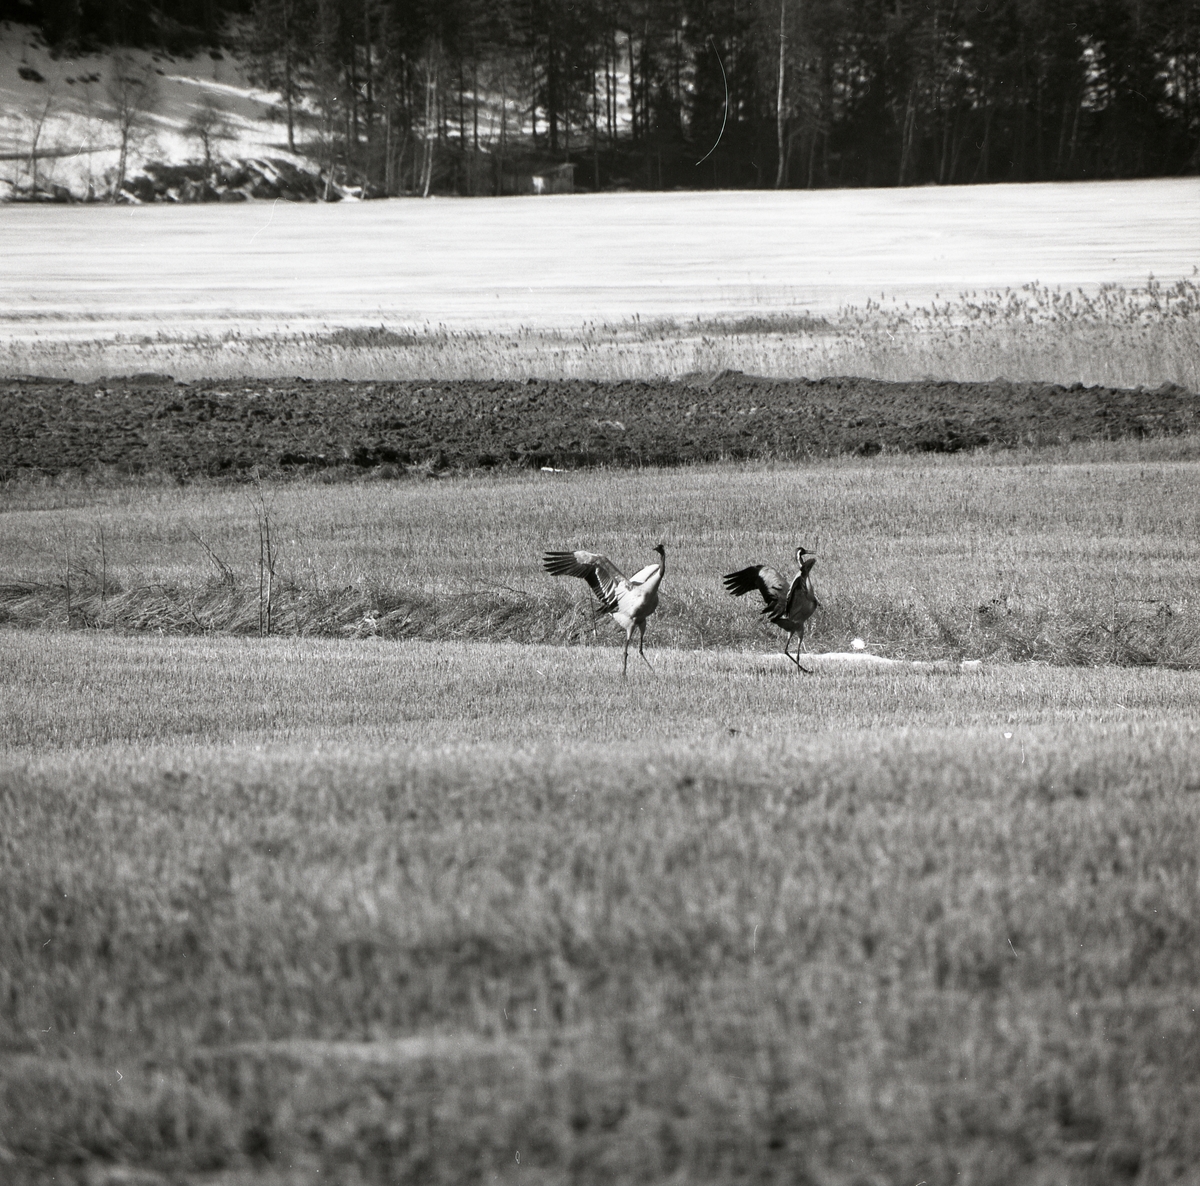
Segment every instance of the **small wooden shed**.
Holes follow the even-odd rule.
[[[570,162],[564,162],[536,170],[529,175],[529,188],[525,191],[536,194],[575,193],[574,173],[576,165]]]

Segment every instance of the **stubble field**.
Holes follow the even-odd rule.
[[[1197,1163],[1197,762],[1194,674],[1002,668],[962,676],[862,673],[797,677],[752,655],[673,653],[623,686],[608,652],[505,645],[197,640],[22,635],[6,638],[5,691],[21,695],[15,740],[3,759],[5,994],[2,1126],[10,1181],[103,1180],[109,1166],[139,1166],[146,1182],[696,1181],[1188,1181]]]
[[[461,458],[424,449],[462,429],[451,384],[347,392],[344,423],[302,383],[236,386],[8,384],[2,398],[12,424],[34,391],[39,429],[6,441],[0,545],[0,1179],[20,1184],[243,1186],[385,1183],[1100,1183],[1200,1182],[1200,847],[1200,640],[1194,294],[1185,283],[1170,303],[1152,288],[1051,319],[1037,352],[1012,304],[965,364],[994,379],[998,343],[1047,381],[1040,358],[1083,360],[1143,391],[988,388],[984,402],[950,390],[883,401],[877,387],[798,392],[731,376],[589,389],[587,416],[572,411],[573,387],[504,390],[496,405],[497,466],[481,469],[477,416]],[[720,574],[754,561],[787,567],[798,542],[819,552],[811,648],[839,652],[860,636],[876,654],[937,665],[795,670],[778,653],[783,637],[720,588]],[[649,659],[620,678],[619,635],[592,618],[586,586],[540,572],[542,549],[587,545],[635,569],[661,539],[668,547],[663,602],[647,633]],[[9,358],[63,359],[90,380],[100,359],[165,356],[147,342],[100,349],[47,273],[46,305],[75,324],[47,348],[11,336]],[[1171,211],[1114,189],[1113,216],[1150,212],[1113,281],[1145,276],[1144,250],[1179,258]],[[704,446],[658,469],[619,452],[636,435]],[[470,329],[432,341],[447,378],[481,341]],[[958,305],[937,348],[895,363],[910,368],[963,354]],[[396,342],[339,337],[395,378]],[[313,336],[228,358],[324,357]],[[528,410],[559,400],[535,428],[565,452],[537,455]],[[1065,196],[999,195],[1015,216]],[[902,194],[914,228],[942,196]],[[407,407],[401,423],[371,428],[382,398]],[[897,322],[871,329],[884,361]],[[526,356],[554,358],[553,325]],[[956,259],[990,282],[977,247]],[[197,340],[172,358],[219,357]],[[290,432],[307,459],[280,464]],[[945,232],[970,243],[971,215]],[[797,295],[764,286],[765,305]]]
[[[771,1181],[1081,1182],[1186,1179],[1200,1154],[1189,1116],[1200,1101],[1196,974],[1198,764],[1195,463],[1153,455],[1171,440],[1038,453],[759,466],[250,487],[54,484],[10,486],[3,545],[43,628],[0,632],[5,710],[0,763],[5,1000],[0,1138],[16,1181],[102,1180],[108,1166],[132,1166],[158,1182]],[[720,592],[719,573],[757,558],[785,564],[800,519],[821,554],[813,647],[839,650],[860,632],[884,655],[985,660],[977,672],[837,669],[795,674],[753,608]],[[637,663],[623,682],[611,626],[593,640],[585,586],[539,573],[540,549],[589,542],[634,565],[659,537],[669,545],[664,605],[648,632],[654,672]],[[276,637],[258,638],[257,540],[263,506],[270,508],[280,554]],[[62,578],[74,564],[74,629],[68,630]],[[240,598],[241,618],[210,618]]]

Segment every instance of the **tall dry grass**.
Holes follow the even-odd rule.
[[[1195,581],[1197,562],[1196,462],[1164,460],[1180,443],[1145,443],[1023,454],[842,460],[805,466],[703,467],[666,471],[586,472],[463,477],[433,482],[290,483],[254,491],[218,486],[27,484],[8,487],[0,527],[4,563],[0,608],[12,624],[257,634],[262,628],[261,513],[268,508],[277,555],[271,631],[290,634],[585,643],[615,640],[608,622],[593,626],[590,595],[582,582],[549,579],[538,562],[544,549],[580,546],[604,552],[632,572],[661,539],[669,548],[663,602],[648,631],[654,647],[781,647],[783,636],[760,620],[754,605],[725,595],[720,575],[750,563],[769,563],[788,573],[797,542],[817,551],[818,612],[811,621],[811,646],[843,650],[855,636],[892,657],[1036,659],[1059,663],[1194,666],[1200,657]]]
[[[728,319],[666,320],[587,323],[572,331],[527,328],[513,332],[456,330],[438,326],[343,326],[317,332],[256,334],[240,330],[183,337],[166,331],[83,340],[55,340],[50,322],[43,338],[20,337],[0,344],[0,374],[36,374],[90,381],[98,376],[158,372],[184,379],[300,376],[321,379],[645,379],[733,369],[766,376],[815,378],[846,375],[891,380],[1008,380],[1131,387],[1173,384],[1200,391],[1200,286],[1187,278],[1165,287],[1152,278],[1142,287],[1102,286],[1097,292],[1052,290],[1033,282],[1017,290],[964,293],[917,308],[893,301],[846,308],[830,319],[784,314]]]

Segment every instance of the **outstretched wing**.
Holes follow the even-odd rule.
[[[569,552],[546,552],[543,558],[543,567],[549,574],[581,577],[588,583],[599,600],[604,611],[611,612],[616,608],[618,597],[623,587],[627,589],[629,583],[617,567],[605,556],[585,551]]]
[[[757,589],[762,595],[764,602],[764,612],[769,612],[778,608],[787,592],[788,587],[782,576],[774,569],[768,566],[751,566],[724,576],[723,581],[726,590],[736,598]]]

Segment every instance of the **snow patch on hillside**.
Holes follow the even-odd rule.
[[[0,201],[31,188],[34,180],[32,153],[36,143],[36,179],[39,190],[78,198],[109,195],[116,174],[120,149],[108,87],[114,69],[111,53],[54,56],[33,28],[0,21]],[[209,103],[221,112],[230,134],[218,146],[217,155],[225,159],[276,158],[310,168],[308,160],[287,150],[286,126],[277,108],[279,95],[252,86],[243,64],[223,51],[203,51],[191,59],[175,58],[163,52],[127,50],[122,52],[153,81],[155,100],[144,139],[133,145],[126,175],[134,178],[152,161],[175,165],[204,160],[202,144],[185,130],[193,117]]]

